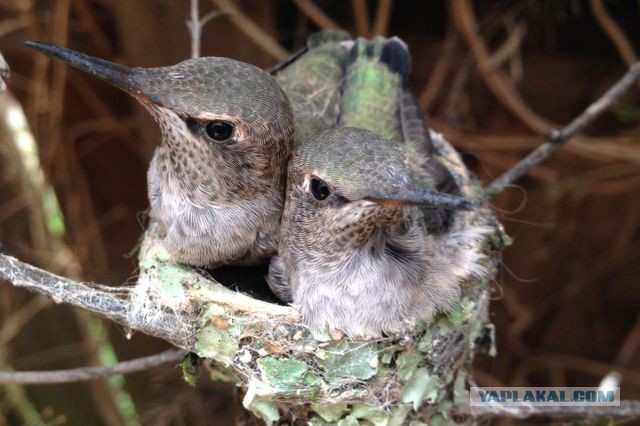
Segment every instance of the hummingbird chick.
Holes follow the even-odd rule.
[[[129,68],[54,45],[30,41],[27,45],[108,82],[130,94],[144,105],[160,126],[162,139],[153,156],[148,172],[148,192],[152,218],[159,222],[165,247],[176,261],[200,267],[212,267],[227,263],[256,263],[275,253],[277,232],[284,200],[286,165],[294,130],[292,114],[287,97],[273,78],[257,67],[227,58],[207,57],[188,60],[172,66],[156,68]]]
[[[433,190],[435,182],[417,179],[410,168],[405,152],[393,143],[370,131],[354,128],[337,128],[326,131],[294,150],[289,166],[287,195],[283,214],[278,255],[271,260],[269,283],[274,292],[294,304],[300,311],[304,321],[314,330],[339,330],[350,336],[378,336],[387,332],[397,332],[422,320],[429,320],[437,311],[449,309],[459,299],[461,282],[470,270],[480,272],[479,257],[472,244],[483,235],[480,230],[466,233],[428,232],[422,206],[454,209],[470,209],[475,205],[467,199]]]
[[[400,331],[450,308],[459,299],[461,283],[470,273],[481,273],[480,257],[473,245],[482,235],[483,229],[473,227],[471,231],[453,231],[454,210],[475,208],[475,203],[459,196],[459,189],[449,171],[435,158],[431,139],[413,95],[403,86],[412,64],[406,44],[396,38],[389,39],[377,38],[371,41],[359,39],[354,43],[344,66],[337,128],[330,129],[296,144],[289,164],[286,202],[282,219],[278,255],[272,258],[268,280],[271,288],[281,298],[299,308],[304,321],[314,330],[342,331],[350,337],[379,335]]]

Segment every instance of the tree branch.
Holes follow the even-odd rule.
[[[371,35],[371,37],[378,36],[384,36],[386,37],[392,10],[392,0],[378,0],[378,6]]]
[[[165,311],[162,306],[150,305],[145,307],[148,311],[143,320],[132,313],[136,312],[129,297],[130,288],[122,288],[112,287],[96,284],[82,283],[50,273],[6,255],[0,255],[0,279],[8,281],[17,287],[22,287],[30,291],[47,296],[57,303],[66,303],[92,312],[128,328],[161,338],[178,347],[190,349],[191,336],[193,332],[192,327],[167,327],[167,324],[176,324],[175,313]]]
[[[171,363],[176,363],[182,360],[187,353],[183,350],[172,349],[161,353],[132,360],[120,362],[114,365],[93,367],[86,367],[53,371],[40,371],[16,372],[0,371],[0,383],[41,384],[55,384],[94,380],[108,377],[119,374],[127,374],[145,370]]]
[[[627,66],[631,66],[638,61],[637,55],[632,45],[620,27],[607,11],[603,0],[591,0],[590,3],[592,11],[596,20],[600,25],[603,30],[609,37],[620,55]]]
[[[215,10],[208,13],[201,18],[199,14],[199,0],[191,0],[190,7],[190,19],[186,21],[191,37],[191,58],[199,58],[201,49],[201,35],[203,27],[210,20],[217,17],[231,12],[224,10]]]
[[[319,27],[326,30],[340,30],[341,27],[311,0],[294,0],[300,11],[306,15],[310,19]]]
[[[626,74],[599,99],[589,106],[581,115],[576,118],[568,125],[560,130],[553,130],[546,135],[546,142],[541,145],[500,177],[487,186],[487,194],[491,196],[495,195],[501,192],[511,183],[523,175],[532,167],[546,159],[576,134],[585,128],[611,106],[640,76],[640,62],[632,66]]]
[[[370,29],[368,12],[367,7],[366,0],[352,0],[352,3],[357,34],[363,37],[368,38],[370,34]]]
[[[261,47],[264,51],[277,60],[282,60],[288,57],[290,53],[283,47],[271,36],[261,28],[245,14],[230,0],[212,0],[219,8],[229,11],[231,22],[235,25],[257,45]]]
[[[527,105],[508,78],[498,69],[492,65],[491,54],[478,32],[478,26],[471,3],[467,0],[454,0],[450,4],[454,22],[466,41],[476,62],[480,73],[488,87],[501,104],[514,114],[528,127],[540,135],[555,127],[554,124],[538,114]]]

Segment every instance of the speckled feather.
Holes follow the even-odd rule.
[[[344,127],[326,130],[296,146],[289,164],[287,193],[281,228],[279,254],[272,259],[269,278],[270,287],[284,300],[291,301],[300,311],[305,321],[314,330],[340,330],[350,336],[378,336],[412,327],[416,322],[430,319],[438,311],[448,309],[459,297],[461,280],[470,273],[481,274],[480,255],[472,248],[485,230],[476,228],[463,232],[444,232],[442,219],[438,221],[439,232],[433,232],[428,215],[439,212],[394,201],[425,190],[446,188],[455,193],[457,186],[443,183],[442,177],[450,176],[444,167],[431,156],[433,148],[425,126],[417,123],[419,110],[402,86],[408,67],[393,67],[397,57],[381,61],[386,41],[379,39],[370,44],[359,40],[352,52],[343,85],[339,123],[360,128]],[[330,187],[330,196],[319,201],[311,193],[311,179],[321,179]]]
[[[197,266],[215,266],[225,263],[253,263],[269,257],[275,251],[277,231],[284,198],[286,164],[293,135],[293,118],[287,97],[271,76],[254,66],[226,58],[201,58],[184,61],[173,66],[157,68],[129,68],[56,46],[30,41],[31,46],[47,54],[64,60],[73,66],[107,81],[131,94],[149,110],[161,127],[162,141],[155,152],[148,171],[148,188],[152,217],[158,221],[163,232],[163,242],[175,260]],[[232,136],[224,142],[217,142],[206,135],[205,126],[211,120],[222,120],[234,126]]]

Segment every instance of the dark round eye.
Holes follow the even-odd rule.
[[[221,120],[211,121],[212,122],[207,123],[206,128],[206,132],[208,136],[217,141],[224,141],[228,139],[233,135],[234,127],[231,123]]]
[[[329,187],[325,182],[321,180],[316,178],[312,178],[310,182],[310,188],[311,192],[315,199],[322,201],[326,199],[330,195],[330,191]]]

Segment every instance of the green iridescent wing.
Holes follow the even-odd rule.
[[[397,38],[387,39],[379,37],[371,41],[358,38],[349,54],[344,80],[339,120],[339,126],[366,128],[400,145],[407,155],[407,160],[416,174],[425,186],[445,193],[458,194],[459,190],[448,170],[435,158],[428,128],[424,122],[423,115],[413,94],[406,88],[405,83],[411,68],[411,58],[406,44]],[[445,209],[424,209],[427,226],[431,229],[441,229],[446,225],[449,214]]]

